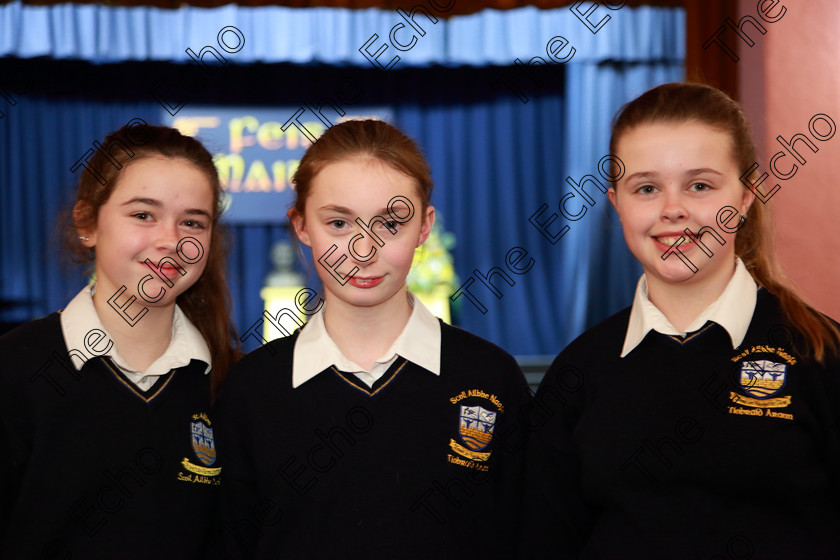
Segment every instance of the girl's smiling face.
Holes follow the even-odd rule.
[[[99,210],[95,228],[91,231],[79,231],[88,238],[83,244],[95,248],[96,259],[97,293],[109,298],[125,285],[128,291],[119,298],[118,305],[123,305],[132,294],[138,296],[137,308],[169,305],[197,281],[205,268],[211,233],[213,194],[210,183],[201,171],[184,159],[150,156],[131,163],[122,171],[111,195]],[[169,287],[143,263],[147,259],[157,266],[163,257],[169,257],[182,267],[186,274],[182,276],[172,265],[163,265],[160,270],[175,286]],[[187,243],[181,248],[184,258],[177,253],[179,240],[189,236],[200,244],[204,254],[198,262],[187,262],[198,257],[198,248]],[[147,275],[153,276],[143,283],[144,298],[138,292],[138,284]]]
[[[625,174],[607,194],[619,214],[628,247],[642,265],[652,291],[658,283],[676,284],[680,283],[717,282],[724,286],[733,272],[735,236],[718,226],[717,216],[722,207],[731,206],[745,216],[755,197],[740,181],[741,173],[732,156],[732,141],[727,133],[697,121],[677,123],[643,124],[622,134],[617,144],[617,155],[625,166]],[[714,254],[711,258],[683,232],[687,228],[695,235],[707,226],[726,241],[722,246],[712,233],[704,233],[700,240]],[[686,240],[678,249],[699,269],[696,273],[673,252],[663,261],[662,256],[680,236]],[[735,215],[728,223],[730,230],[738,223]]]
[[[370,307],[404,298],[406,277],[410,269],[415,249],[427,239],[434,221],[434,208],[430,206],[423,210],[414,179],[375,159],[364,157],[351,157],[327,165],[313,177],[303,216],[292,216],[293,225],[300,241],[311,247],[319,276],[324,285],[326,299],[333,302],[338,300],[356,307]],[[385,243],[380,246],[356,221],[358,217]],[[405,203],[395,196],[407,199],[411,205]],[[384,218],[372,223],[375,216]],[[387,207],[392,202],[390,215]],[[332,267],[332,273],[324,265]],[[393,235],[390,228],[397,229]],[[402,220],[412,214],[409,220]]]

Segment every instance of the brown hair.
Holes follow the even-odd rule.
[[[229,246],[227,230],[220,224],[222,188],[211,155],[200,142],[171,128],[143,124],[136,126],[127,125],[107,136],[103,149],[97,150],[88,162],[88,169],[80,174],[73,224],[65,229],[65,243],[77,263],[91,262],[95,260],[95,250],[82,245],[78,237],[78,230],[90,230],[96,227],[100,208],[106,203],[114,190],[123,171],[132,163],[147,157],[158,155],[186,160],[205,175],[213,191],[213,211],[210,242],[205,269],[195,284],[177,298],[177,304],[201,333],[209,347],[212,361],[211,380],[211,396],[215,398],[231,366],[241,356],[233,325],[230,320],[230,295],[226,280],[225,261]],[[120,162],[114,158],[120,155]]]
[[[290,216],[304,217],[305,202],[308,197],[314,177],[328,164],[353,157],[364,157],[380,161],[416,180],[423,211],[429,206],[433,188],[433,184],[427,163],[415,142],[395,127],[381,120],[366,119],[364,120],[350,120],[333,126],[325,131],[303,156],[293,178],[296,194],[294,206],[289,210]]]
[[[695,121],[714,127],[728,134],[732,141],[732,156],[739,169],[746,171],[756,163],[756,149],[751,137],[748,122],[739,104],[721,91],[708,85],[688,83],[670,83],[653,88],[621,108],[614,121],[610,143],[610,154],[616,154],[618,142],[622,135],[640,125],[656,123],[677,123]],[[735,254],[740,257],[756,282],[778,297],[783,311],[794,327],[803,334],[807,344],[794,344],[801,353],[823,363],[827,354],[835,357],[840,354],[840,333],[830,320],[803,301],[791,287],[776,259],[773,244],[772,217],[762,201],[755,201],[751,206],[744,222],[735,239]]]

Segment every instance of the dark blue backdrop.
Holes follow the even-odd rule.
[[[366,88],[364,103],[389,106],[398,125],[421,144],[430,162],[436,186],[433,202],[458,242],[453,255],[462,282],[476,270],[486,274],[493,267],[505,268],[505,253],[514,246],[526,249],[535,264],[525,275],[515,275],[506,269],[516,285],[493,281],[504,296],[498,300],[488,289],[473,283],[473,292],[488,310],[484,315],[463,297],[457,319],[461,326],[495,342],[515,354],[552,354],[593,323],[628,304],[640,270],[625,247],[621,231],[605,196],[597,193],[595,204],[575,223],[559,218],[551,227],[552,233],[569,224],[569,232],[553,245],[528,220],[543,204],[549,205],[541,220],[558,211],[559,199],[570,189],[565,179],[597,174],[597,162],[607,154],[609,122],[619,106],[654,84],[682,79],[682,28],[657,28],[655,23],[682,24],[681,12],[625,9],[614,13],[615,27],[578,43],[581,56],[567,65],[535,69],[531,76],[514,67],[403,68],[385,72],[359,67],[268,65],[230,65],[215,71],[206,88],[192,98],[191,103],[300,105],[330,94],[341,77],[351,76]],[[6,115],[0,122],[0,299],[15,303],[0,313],[0,321],[25,321],[62,307],[85,282],[78,269],[61,269],[53,234],[58,210],[71,203],[76,176],[68,170],[103,135],[136,117],[152,122],[162,122],[162,106],[150,100],[144,86],[180,68],[162,62],[96,66],[81,62],[13,61],[0,61],[4,77],[35,69],[29,94],[15,94],[16,105],[0,107]],[[242,332],[258,319],[263,306],[258,293],[270,268],[268,253],[272,243],[289,235],[281,221],[286,209],[278,207],[276,223],[232,227],[234,245],[229,264],[236,323]],[[614,46],[583,53],[585,46],[600,38]],[[528,102],[498,81],[515,83]],[[621,23],[623,15],[632,16],[633,26]],[[638,39],[659,32],[658,41]]]

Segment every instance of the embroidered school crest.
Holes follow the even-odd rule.
[[[212,465],[216,459],[216,451],[212,428],[205,424],[202,418],[197,421],[193,421],[191,425],[192,435],[192,446],[195,453],[200,462],[206,466]]]
[[[474,451],[482,451],[489,445],[492,439],[497,413],[486,409],[480,406],[462,406],[460,408],[460,436],[466,447]]]
[[[793,413],[778,411],[791,405],[791,396],[781,394],[785,388],[790,366],[796,365],[797,360],[783,349],[771,346],[757,345],[747,349],[732,358],[740,367],[737,382],[741,393],[730,392],[730,399],[734,405],[728,407],[728,413],[745,416],[762,416],[793,420]]]
[[[787,365],[769,360],[761,359],[762,360],[748,361],[743,363],[741,368],[740,383],[743,390],[749,395],[759,399],[765,399],[774,395],[780,391],[785,384]]]
[[[452,404],[458,405],[457,437],[449,438],[449,449],[455,453],[447,453],[447,462],[476,470],[488,471],[489,467],[486,463],[491,456],[494,431],[499,414],[504,413],[504,406],[496,395],[479,389],[474,389],[466,391],[462,391],[457,395],[449,399]]]
[[[178,473],[178,480],[189,482],[214,485],[219,485],[220,481],[218,477],[221,471],[221,467],[213,467],[217,459],[214,435],[211,421],[205,413],[192,414],[192,421],[189,426],[192,451],[195,461],[191,461],[187,456],[182,459],[181,465],[186,472],[182,471]]]

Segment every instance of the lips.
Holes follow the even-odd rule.
[[[696,243],[690,240],[690,237],[683,232],[666,232],[659,235],[652,236],[659,249],[664,252],[668,250],[677,243],[680,238],[683,240],[674,248],[678,248],[681,251],[686,251],[696,246]]]
[[[684,236],[658,236],[654,238],[662,244],[670,246],[675,244],[678,240],[682,239],[680,245],[687,243],[687,238],[683,235]]]
[[[177,269],[170,264],[166,263],[160,267],[160,271],[164,273],[168,277],[166,278],[171,278],[176,276],[179,274]]]
[[[349,279],[349,283],[355,287],[365,289],[373,288],[379,284],[384,280],[384,276],[372,277],[362,277],[354,276]]]
[[[166,277],[168,279],[173,279],[181,276],[181,275],[177,267],[165,261],[158,269],[159,273]],[[149,271],[150,265],[148,265],[145,261],[140,263],[146,270],[148,273]]]

